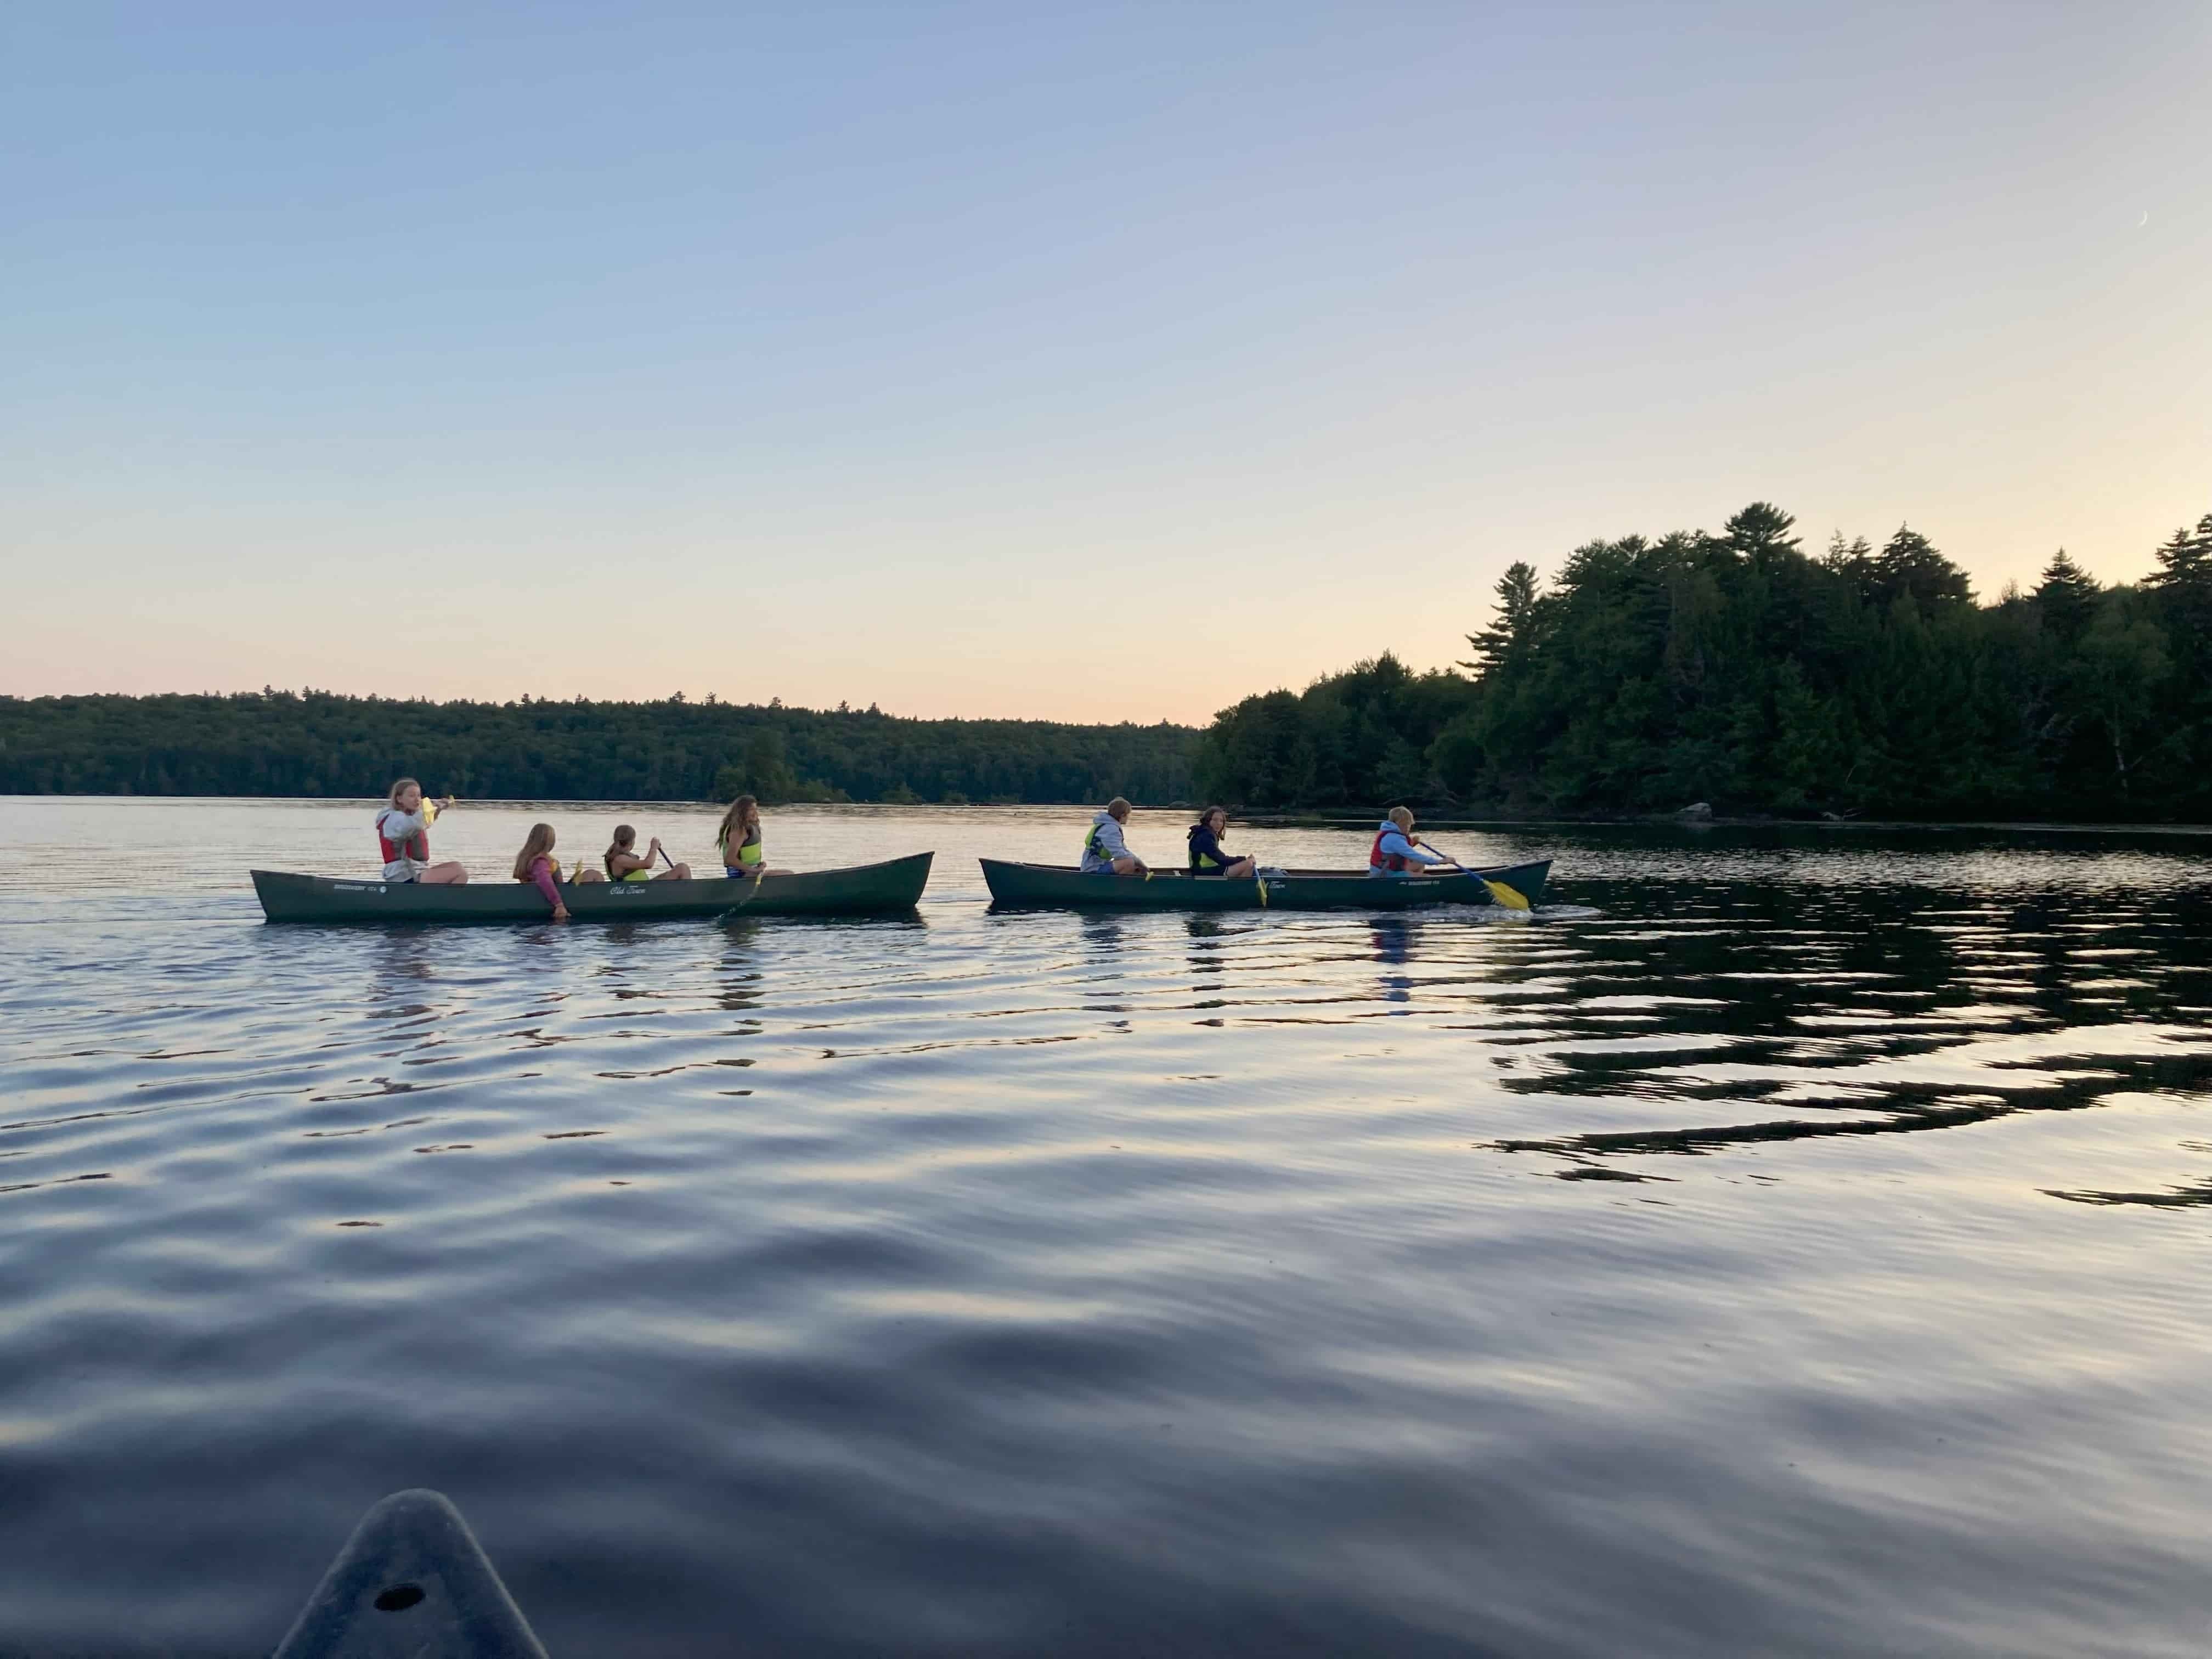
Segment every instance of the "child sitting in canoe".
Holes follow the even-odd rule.
[[[1085,840],[1078,868],[1080,873],[1109,873],[1117,875],[1149,875],[1148,867],[1127,846],[1123,830],[1133,807],[1127,799],[1117,796],[1095,814],[1092,825]]]
[[[765,875],[787,875],[790,872],[765,866],[761,827],[762,822],[757,798],[750,794],[741,794],[733,800],[717,830],[716,843],[727,877],[757,880]]]
[[[635,850],[636,831],[631,825],[617,825],[603,860],[607,878],[613,882],[640,882],[654,879],[653,864],[657,854],[665,856],[659,837],[653,837],[645,854],[641,856]],[[689,864],[671,862],[665,878],[687,880],[691,878]]]
[[[556,834],[550,823],[540,823],[533,825],[514,865],[514,878],[519,882],[535,884],[552,907],[552,920],[566,922],[570,917],[559,888],[562,881],[559,860],[553,856]],[[574,878],[579,885],[604,881],[607,878],[596,872],[582,868]]]
[[[1381,823],[1371,847],[1368,874],[1371,877],[1401,877],[1420,872],[1424,867],[1449,864],[1452,861],[1425,845],[1413,831],[1415,817],[1408,808],[1394,805]]]
[[[441,808],[450,808],[453,803],[450,796],[437,803],[425,802],[419,781],[404,776],[391,785],[386,808],[379,813],[374,823],[383,863],[383,879],[388,883],[418,883],[427,884],[459,884],[466,882],[466,870],[457,861],[430,862],[427,830]]]
[[[1189,872],[1193,876],[1249,878],[1255,874],[1255,863],[1252,856],[1231,854],[1221,847],[1219,838],[1225,832],[1226,811],[1218,805],[1206,808],[1188,832],[1189,852]]]

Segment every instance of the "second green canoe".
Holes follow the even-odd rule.
[[[1073,868],[981,860],[981,868],[995,906],[1012,908],[1255,909],[1263,908],[1302,910],[1335,908],[1401,909],[1446,904],[1492,905],[1502,902],[1489,886],[1493,882],[1525,899],[1531,907],[1542,902],[1551,860],[1435,876],[1376,877],[1339,871],[1286,871],[1245,879],[1192,876],[1182,872],[1156,872],[1147,877],[1082,873]]]

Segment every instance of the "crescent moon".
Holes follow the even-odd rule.
[[[2142,214],[2138,222],[2138,228],[2146,227],[2149,221],[2149,215],[2146,210]]]

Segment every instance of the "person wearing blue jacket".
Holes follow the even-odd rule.
[[[1402,805],[1392,808],[1380,824],[1370,849],[1369,872],[1370,877],[1402,877],[1422,868],[1451,862],[1422,844],[1413,833],[1414,815]]]

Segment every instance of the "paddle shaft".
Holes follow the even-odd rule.
[[[1526,911],[1530,908],[1527,898],[1515,889],[1482,876],[1475,870],[1431,843],[1431,849],[1446,859],[1463,874],[1469,875],[1480,881],[1492,896],[1493,902],[1508,909]]]

